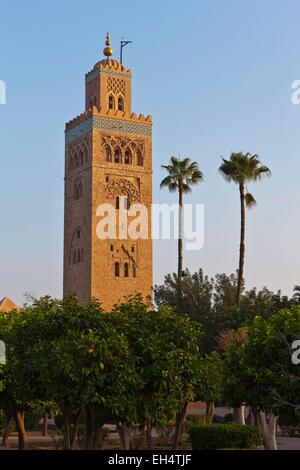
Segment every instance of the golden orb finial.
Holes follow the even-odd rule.
[[[104,55],[108,58],[113,55],[113,49],[111,47],[111,42],[109,33],[107,33],[106,38],[105,44],[106,46],[103,50]]]

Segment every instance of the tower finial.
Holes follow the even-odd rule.
[[[113,55],[113,49],[111,47],[111,42],[109,33],[107,33],[106,38],[105,44],[106,46],[103,50],[104,55],[108,58]]]

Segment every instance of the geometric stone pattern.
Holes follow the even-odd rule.
[[[114,93],[115,95],[120,94],[125,95],[125,82],[123,79],[112,77],[108,77],[107,84],[107,93]]]
[[[142,123],[105,117],[93,116],[82,122],[75,127],[66,131],[65,136],[65,141],[67,145],[79,137],[83,135],[83,133],[91,131],[93,129],[108,131],[113,131],[126,134],[149,137],[152,135],[152,129],[151,125],[146,124]]]

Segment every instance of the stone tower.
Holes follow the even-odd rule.
[[[140,291],[144,298],[151,298],[152,274],[151,206],[152,200],[152,116],[137,115],[131,111],[131,83],[132,73],[119,62],[111,58],[112,51],[108,34],[104,51],[105,58],[97,63],[85,77],[85,111],[65,125],[65,208],[64,231],[64,297],[75,292],[80,302],[85,303],[92,298],[98,298],[107,311],[115,304],[123,300],[126,295]],[[99,209],[104,204],[110,204],[118,220],[119,213],[124,209],[128,212],[128,222],[133,219],[129,212],[136,204],[142,204],[148,211],[148,236],[133,238],[121,236],[117,227],[116,235],[107,238],[99,237],[97,229],[100,220]]]

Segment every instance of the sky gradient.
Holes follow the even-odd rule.
[[[11,1],[0,0],[0,79],[5,81],[7,88],[7,104],[0,106],[0,151],[1,173],[0,198],[0,298],[6,295],[21,304],[27,290],[38,296],[48,294],[60,297],[62,292],[64,139],[64,123],[84,111],[84,75],[101,57],[106,32],[110,31],[116,59],[119,55],[119,41],[122,36],[134,42],[125,50],[123,63],[133,70],[133,110],[137,113],[151,114],[153,118],[153,178],[154,202],[177,202],[176,195],[157,189],[164,174],[160,167],[172,155],[188,156],[198,161],[206,179],[185,201],[205,204],[205,243],[202,251],[185,253],[184,266],[194,270],[201,268],[210,276],[220,272],[232,273],[238,265],[239,225],[239,199],[237,187],[224,181],[218,171],[222,155],[227,158],[231,151],[248,151],[259,154],[261,159],[272,171],[272,178],[248,186],[258,200],[258,206],[247,214],[246,259],[245,269],[246,287],[261,286],[291,294],[294,284],[300,284],[299,152],[300,106],[291,104],[292,82],[300,78],[300,4],[299,0],[275,0],[271,2],[231,0],[187,1],[170,0],[145,2],[134,0],[106,2],[97,0]],[[156,283],[162,281],[164,274],[176,270],[176,242],[154,242],[154,278]]]

